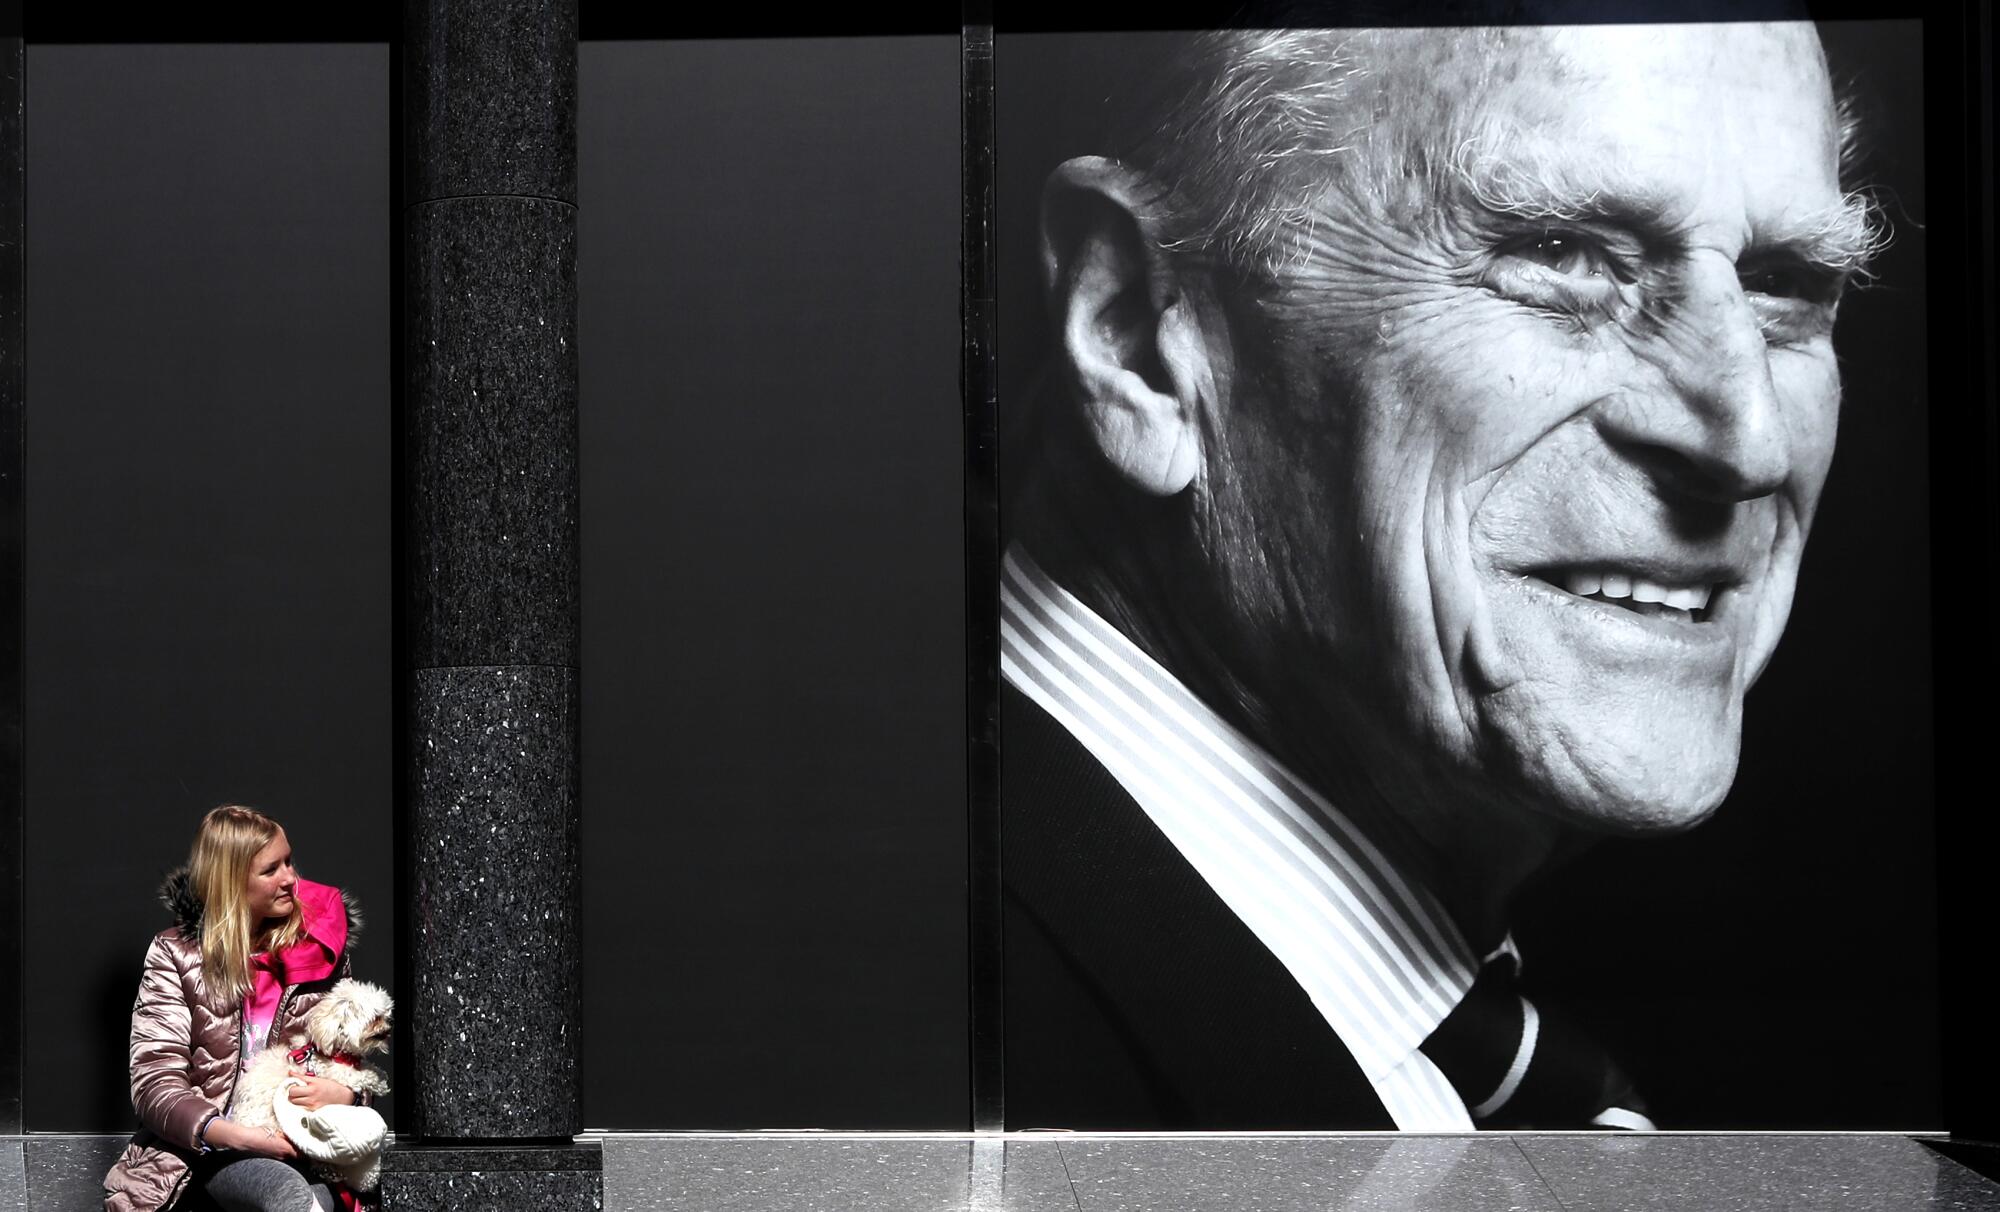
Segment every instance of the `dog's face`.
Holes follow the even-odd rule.
[[[390,1035],[393,1001],[387,992],[375,985],[345,978],[334,985],[306,1016],[305,1025],[307,1036],[320,1053],[329,1056],[345,1053],[357,1056],[380,1052],[386,1049]]]

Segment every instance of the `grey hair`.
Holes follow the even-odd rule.
[[[1366,31],[1271,30],[1217,32],[1194,38],[1183,60],[1190,82],[1134,148],[1134,155],[1169,191],[1169,207],[1178,220],[1169,245],[1208,252],[1239,265],[1261,261],[1277,247],[1285,230],[1310,221],[1316,192],[1353,147],[1350,101],[1369,71],[1358,43]]]
[[[1354,148],[1372,136],[1387,94],[1371,76],[1384,30],[1271,29],[1222,31],[1192,36],[1182,44],[1179,65],[1185,85],[1125,140],[1130,158],[1145,168],[1165,190],[1171,228],[1164,242],[1168,248],[1205,255],[1242,269],[1276,269],[1310,234],[1324,189],[1341,173],[1388,171],[1379,157],[1353,157]],[[1467,114],[1452,112],[1439,96],[1402,92],[1389,103],[1433,106],[1449,129],[1426,130],[1425,146],[1399,147],[1395,171],[1438,188],[1447,182],[1485,201],[1496,181],[1534,171],[1534,166],[1497,164],[1478,150],[1486,144]],[[1824,218],[1828,243],[1843,250],[1844,268],[1859,271],[1888,243],[1886,223],[1872,195],[1855,181],[1865,150],[1865,127],[1851,83],[1834,87],[1843,205]],[[1444,35],[1431,51],[1438,71],[1486,71],[1502,45],[1520,33],[1508,26],[1425,31]]]

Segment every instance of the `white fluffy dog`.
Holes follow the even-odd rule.
[[[341,1083],[358,1094],[383,1095],[390,1090],[385,1076],[361,1058],[387,1049],[393,1001],[385,991],[372,984],[346,979],[336,983],[306,1015],[303,1036],[271,1043],[254,1058],[238,1083],[232,1117],[246,1126],[282,1131],[319,1171],[358,1192],[374,1189],[379,1177],[381,1150],[387,1139],[387,1125],[373,1108],[332,1104],[310,1113],[289,1100],[288,1087],[298,1082],[287,1072],[293,1068]]]

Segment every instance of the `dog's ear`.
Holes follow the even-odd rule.
[[[331,987],[307,1015],[307,1030],[316,1045],[326,1052],[346,1051],[353,1038],[353,1006],[351,982],[344,980]]]
[[[359,1050],[363,1042],[365,1032],[371,1017],[359,989],[350,990],[351,996],[342,999],[342,1034],[350,1050]]]
[[[307,1037],[312,1043],[321,1048],[325,1048],[333,1025],[331,1021],[332,1008],[326,998],[322,998],[307,1014],[304,1025]]]
[[[344,1046],[351,1038],[352,1003],[348,999],[330,995],[328,1001],[331,1006],[330,1014],[332,1033]]]

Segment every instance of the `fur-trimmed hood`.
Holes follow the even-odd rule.
[[[204,909],[201,899],[192,887],[189,868],[184,865],[168,872],[158,890],[159,901],[171,913],[185,938],[198,945],[201,938]],[[353,894],[341,888],[339,894],[345,912],[347,929],[344,949],[353,947],[363,924],[363,919]]]

